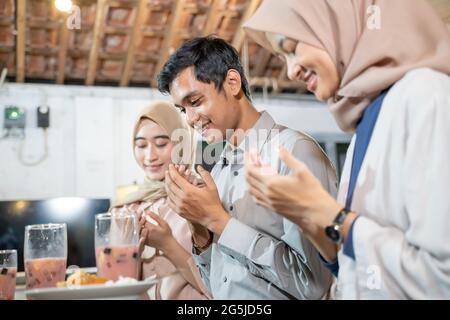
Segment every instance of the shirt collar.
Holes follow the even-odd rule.
[[[254,126],[250,129],[252,132],[254,138],[256,137],[256,141],[254,139],[249,143],[245,143],[249,138],[249,134],[247,134],[244,140],[236,147],[227,141],[226,142],[225,147],[221,155],[221,163],[225,158],[228,162],[232,162],[236,160],[236,157],[243,158],[243,154],[253,149],[257,149],[259,155],[262,149],[270,134],[276,125],[275,121],[267,111],[262,111],[260,116]],[[254,142],[256,142],[257,142],[256,146]]]

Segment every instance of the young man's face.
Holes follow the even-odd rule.
[[[226,129],[236,129],[240,115],[240,110],[236,106],[232,90],[227,83],[227,78],[224,82],[223,90],[218,91],[213,83],[204,83],[197,80],[194,73],[194,68],[191,67],[184,70],[175,78],[170,87],[170,93],[173,99],[175,105],[185,111],[187,120],[190,126],[196,129],[208,143],[216,143],[225,140]]]

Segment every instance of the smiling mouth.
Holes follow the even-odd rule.
[[[194,126],[195,129],[200,132],[202,136],[205,136],[207,132],[208,128],[209,130],[210,128],[211,121],[207,121],[209,122],[203,123],[199,125]]]
[[[157,165],[146,165],[145,167],[151,171],[157,171],[162,168],[163,164],[159,164]]]
[[[307,87],[308,91],[313,92],[317,89],[317,83],[318,79],[317,74],[313,71],[308,69],[301,78],[301,80],[305,82]]]

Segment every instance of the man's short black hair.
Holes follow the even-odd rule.
[[[184,70],[190,67],[194,67],[195,76],[197,80],[206,83],[214,83],[216,89],[220,91],[223,89],[223,83],[227,74],[230,69],[234,69],[239,72],[241,79],[241,87],[246,97],[251,101],[251,96],[248,83],[236,49],[222,39],[215,37],[210,36],[206,37],[199,37],[187,42],[171,55],[158,76],[158,87],[161,93],[170,93],[170,85],[179,74]]]

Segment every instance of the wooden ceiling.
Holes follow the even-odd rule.
[[[76,0],[72,1],[81,9],[81,28],[68,29],[65,23],[67,17],[56,9],[53,0],[0,0],[0,65],[8,68],[8,80],[19,82],[46,82],[62,84],[110,85],[115,86],[155,86],[156,76],[170,54],[184,42],[197,36],[215,34],[230,42],[242,53],[243,61],[249,71],[251,84],[254,89],[268,86],[279,92],[304,92],[303,85],[287,80],[282,62],[277,58],[245,37],[240,25],[256,10],[262,0]],[[433,4],[450,27],[450,0],[428,0]]]

